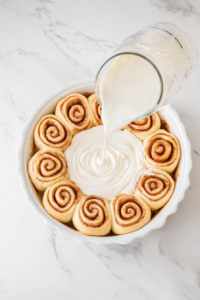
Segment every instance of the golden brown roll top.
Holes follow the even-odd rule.
[[[77,230],[84,234],[94,236],[103,236],[109,233],[111,229],[111,218],[109,205],[108,201],[100,197],[91,195],[92,196],[85,196],[78,205],[75,211],[73,218],[73,223]]]
[[[60,221],[60,222],[67,223],[71,221],[72,219],[73,214],[77,205],[81,199],[82,197],[82,192],[78,186],[73,182],[69,180],[65,180],[57,183],[56,183],[48,188],[46,190],[43,197],[43,205],[46,211],[54,218]]]
[[[117,234],[124,234],[132,232],[138,230],[149,222],[151,217],[151,211],[149,206],[138,196],[134,194],[131,195],[123,194],[114,198],[110,203],[112,218],[112,231]]]
[[[71,131],[68,125],[61,120],[58,116],[51,114],[44,116],[38,123],[35,128],[34,133],[34,141],[37,148],[41,150],[46,149],[53,149],[63,151],[70,145],[72,137],[71,132]]]
[[[97,100],[95,94],[92,94],[88,99],[91,111],[92,121],[94,126],[99,125],[103,125],[103,124],[101,119],[102,109]]]
[[[32,182],[36,188],[36,189],[40,191],[44,191],[46,188],[55,183],[68,178],[67,167],[67,162],[66,162],[64,154],[62,152],[54,150],[40,150],[32,157],[28,164],[28,171]]]
[[[158,130],[161,126],[161,122],[159,117],[157,113],[155,113],[150,116],[146,118],[136,121],[133,122],[126,126],[125,128],[135,135],[135,136],[141,140],[143,140]]]
[[[144,171],[142,175],[140,177],[137,184],[135,193],[141,197],[148,204],[152,210],[156,210],[164,206],[172,196],[174,189],[175,186],[173,178],[166,172],[155,168],[151,168],[149,169]]]
[[[76,133],[89,128],[92,126],[92,122],[90,114],[89,104],[87,98],[80,94],[76,93],[70,95],[59,101],[56,107],[55,114],[60,117],[63,121],[67,123],[71,130],[73,135]]]
[[[169,133],[164,130],[160,129],[146,139],[145,139],[143,143],[144,147],[145,161],[147,168],[155,167],[165,171],[169,173],[172,173],[175,169],[179,161],[180,157],[180,147],[178,139],[173,135]]]

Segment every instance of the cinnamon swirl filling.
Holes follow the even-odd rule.
[[[46,210],[51,216],[60,221],[64,223],[70,222],[71,220],[76,206],[79,202],[82,197],[82,193],[80,189],[76,186],[76,184],[69,180],[65,180],[57,183],[49,187],[45,192],[43,199],[43,205]]]
[[[29,162],[29,167],[28,169],[30,178],[37,189],[41,191],[45,190],[46,188],[54,183],[59,181],[65,178],[67,178],[67,162],[66,162],[64,154],[62,152],[53,150],[40,150],[35,154]]]
[[[73,134],[74,134],[80,131],[90,128],[92,125],[88,101],[86,97],[80,94],[72,94],[59,101],[56,107],[56,112],[55,110],[56,115],[62,118],[68,125],[71,129]]]
[[[113,232],[117,234],[123,234],[131,232],[137,230],[142,227],[147,223],[150,221],[151,216],[151,212],[149,206],[138,196],[134,194],[131,195],[123,194],[114,198],[111,202],[111,210],[113,218],[112,227]]]
[[[125,128],[135,135],[137,137],[142,140],[146,139],[145,138],[159,129],[161,125],[161,122],[159,117],[157,113],[154,113],[154,114],[146,118],[136,121],[133,122],[126,126]]]
[[[156,167],[163,170],[168,172],[169,173],[173,172],[177,165],[180,157],[180,146],[178,141],[176,137],[173,135],[169,133],[164,130],[158,130],[158,131],[149,137],[144,141],[145,153],[145,162],[147,167]]]
[[[172,177],[166,172],[155,168],[151,168],[143,173],[140,177],[137,184],[136,189],[136,195],[137,193],[142,199],[146,201],[152,210],[155,210],[160,208],[165,205],[170,198],[174,190],[174,181]]]
[[[72,136],[71,135],[71,131],[68,126],[65,125],[67,124],[63,124],[62,120],[58,117],[54,115],[47,115],[40,120],[37,125],[34,132],[34,138],[35,144],[38,149],[56,149],[62,151],[63,151],[70,145]]]
[[[103,124],[101,119],[102,109],[99,104],[96,98],[95,94],[91,95],[88,99],[88,100],[90,104],[91,109],[91,113],[93,117],[93,123],[96,127],[96,125],[101,125]]]
[[[86,196],[82,199],[75,212],[73,219],[73,223],[76,228],[81,232],[88,235],[104,235],[110,232],[111,226],[111,219],[109,206],[108,201],[102,198],[97,196],[92,195],[90,196]]]

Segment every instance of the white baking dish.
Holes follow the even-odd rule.
[[[50,97],[42,101],[40,105],[34,110],[23,131],[18,149],[17,150],[17,171],[21,178],[21,184],[24,191],[26,200],[31,204],[34,212],[42,217],[44,223],[58,230],[61,235],[67,238],[75,240],[82,243],[90,243],[98,245],[119,244],[127,244],[136,239],[141,238],[153,230],[163,226],[168,216],[176,212],[178,204],[184,197],[184,194],[190,183],[189,174],[192,166],[191,153],[191,146],[186,134],[184,126],[181,122],[178,115],[174,109],[169,105],[159,111],[160,116],[166,120],[170,127],[170,132],[177,136],[180,142],[182,152],[178,177],[175,190],[170,200],[167,204],[146,226],[135,232],[124,235],[100,237],[96,237],[86,236],[74,230],[52,218],[44,209],[30,180],[27,170],[27,165],[32,151],[33,143],[33,134],[34,128],[41,117],[49,113],[53,112],[58,100],[64,96],[76,92],[81,93],[94,91],[94,83],[90,81],[83,82],[73,82],[59,89]]]

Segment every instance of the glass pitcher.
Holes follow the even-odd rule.
[[[138,55],[150,62],[155,69],[160,79],[161,91],[160,96],[155,106],[137,119],[142,119],[156,112],[159,108],[167,103],[180,89],[185,82],[189,77],[197,63],[198,55],[197,48],[193,40],[185,31],[174,24],[166,22],[158,22],[147,27],[126,39],[116,48],[114,52],[103,64],[96,75],[95,84],[95,90],[96,98],[101,106],[101,86],[102,80],[107,70],[120,55],[129,54]]]

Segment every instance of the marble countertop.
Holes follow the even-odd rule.
[[[51,94],[59,85],[74,80],[81,80],[87,77],[93,78],[99,66],[116,45],[129,35],[155,21],[168,21],[173,22],[187,30],[195,40],[200,50],[200,1],[190,0],[100,0],[96,1],[86,0],[0,0],[0,104],[0,132],[1,138],[0,157],[1,175],[0,202],[0,299],[20,300],[27,299],[107,299],[166,300],[170,299],[183,300],[189,299],[196,300],[200,299],[200,186],[199,182],[200,170],[200,111],[199,106],[200,84],[200,66],[198,65],[194,73],[172,103],[184,124],[192,146],[193,168],[191,174],[191,184],[176,213],[168,218],[164,227],[151,233],[143,239],[135,241],[127,246],[116,245],[100,247],[89,245],[80,245],[75,242],[61,238],[54,230],[44,225],[41,218],[33,214],[31,207],[24,200],[24,195],[20,187],[20,181],[15,172],[15,150],[21,131],[33,108],[46,96]]]

